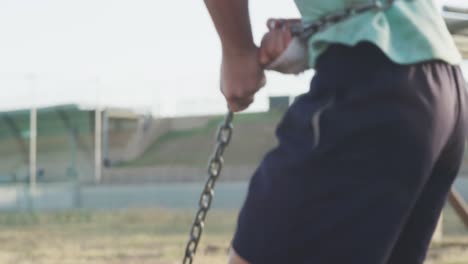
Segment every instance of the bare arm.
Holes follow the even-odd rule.
[[[221,40],[223,51],[223,53],[234,54],[244,54],[250,52],[255,49],[255,45],[253,41],[250,22],[248,6],[248,0],[205,0],[205,2]]]
[[[226,99],[229,109],[233,111],[241,111],[247,108],[253,101],[254,95],[265,83],[265,79],[262,67],[259,62],[258,54],[258,50],[253,41],[250,23],[248,7],[248,0],[204,0],[208,9],[221,40],[223,53],[221,72],[221,90]]]

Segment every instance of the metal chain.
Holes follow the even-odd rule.
[[[191,227],[189,240],[186,246],[185,253],[182,264],[192,264],[203,230],[206,217],[213,201],[215,184],[221,173],[223,162],[223,156],[225,149],[231,140],[233,128],[232,123],[234,117],[233,112],[229,111],[226,116],[222,124],[219,126],[216,138],[216,146],[208,165],[208,177],[207,179],[199,200],[199,208],[195,216],[195,218]]]
[[[354,5],[343,10],[326,15],[309,24],[305,25],[299,23],[291,27],[291,31],[293,36],[299,37],[304,40],[306,40],[315,34],[319,32],[324,30],[330,26],[344,21],[352,17],[366,12],[373,11],[382,11],[386,10],[391,7],[396,0],[372,0],[371,2],[360,4]]]

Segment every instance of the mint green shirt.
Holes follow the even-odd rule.
[[[451,64],[460,64],[462,58],[433,0],[396,0],[392,7],[385,11],[372,11],[364,13],[332,26],[312,36],[309,40],[309,66],[314,68],[317,57],[324,51],[330,43],[338,43],[352,46],[363,41],[368,41],[375,44],[393,61],[400,64],[410,64],[435,59],[439,59]],[[373,0],[295,0],[302,15],[303,23],[309,23],[316,20],[320,17],[338,10],[342,10],[354,3],[366,3]]]

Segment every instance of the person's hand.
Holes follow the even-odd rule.
[[[263,69],[259,62],[258,49],[254,47],[251,51],[240,54],[223,52],[221,71],[221,90],[227,101],[229,109],[234,112],[238,112],[244,110],[253,102],[255,93],[266,84],[266,81]]]
[[[269,30],[264,36],[261,43],[259,59],[262,66],[265,67],[269,65],[285,51],[293,37],[290,30],[291,26],[295,24],[300,23],[300,19],[268,19],[267,26]]]

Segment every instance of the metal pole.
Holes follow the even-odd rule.
[[[102,160],[106,162],[110,161],[109,160],[109,142],[108,137],[109,123],[108,110],[106,109],[102,111]]]
[[[36,188],[37,158],[37,111],[35,99],[35,77],[32,73],[26,77],[30,82],[32,99],[30,113],[30,130],[29,137],[30,135],[29,160],[29,169],[30,167],[29,176],[30,174],[29,180],[30,190],[35,192]]]
[[[102,178],[102,119],[101,110],[97,106],[95,113],[95,167],[95,183],[97,184],[101,182]]]
[[[97,184],[101,183],[102,179],[102,112],[100,106],[99,85],[99,81],[98,77],[96,77],[95,81],[96,88],[96,99],[95,122],[95,151],[94,149],[95,157],[95,162],[94,166],[95,172],[94,170],[95,176],[95,183]]]

